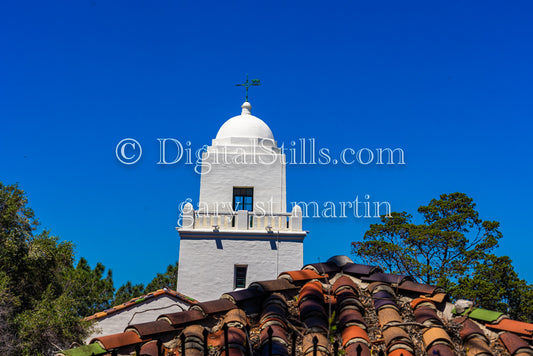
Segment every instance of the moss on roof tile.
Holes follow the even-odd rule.
[[[99,344],[95,343],[87,345],[67,350],[62,351],[55,355],[68,356],[87,356],[96,355],[94,356],[105,354],[107,351],[100,346]]]
[[[471,318],[487,322],[494,322],[500,318],[503,314],[503,313],[480,308],[477,308],[470,311],[470,310],[465,311],[462,315],[467,315]]]

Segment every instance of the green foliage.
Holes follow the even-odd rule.
[[[127,302],[133,298],[138,297],[144,294],[144,286],[142,283],[133,285],[131,281],[127,281],[127,283],[118,288],[114,298],[113,305],[118,305]]]
[[[496,247],[501,235],[498,222],[481,220],[475,208],[475,204],[472,199],[463,193],[442,194],[439,200],[434,199],[426,206],[421,206],[418,210],[425,221],[421,224],[413,224],[411,215],[405,212],[397,213],[392,213],[390,217],[382,216],[380,224],[372,224],[364,236],[364,241],[352,243],[353,253],[369,263],[378,264],[386,270],[412,276],[429,284],[438,284],[446,288],[453,287],[457,279],[473,268],[476,263],[485,257],[487,253]]]
[[[179,263],[177,262],[173,265],[168,265],[165,273],[161,274],[162,273],[157,273],[156,277],[146,286],[145,291],[147,293],[160,289],[165,288],[169,288],[176,291],[177,283],[177,278]]]
[[[37,233],[38,223],[31,209],[27,207],[27,200],[24,192],[15,185],[6,186],[0,182],[0,355],[47,355],[64,348],[68,348],[73,341],[81,342],[89,329],[89,325],[80,319],[107,306],[114,290],[110,270],[104,279],[105,267],[100,264],[93,270],[83,258],[79,260],[78,267],[74,267],[74,257],[73,244],[67,241],[60,241],[58,237],[51,236],[47,230]]]
[[[79,261],[75,269],[70,269],[65,280],[67,283],[65,290],[69,291],[70,297],[77,300],[86,300],[77,308],[77,314],[82,317],[88,316],[100,311],[110,308],[114,290],[111,270],[108,270],[104,279],[105,266],[98,262],[93,270],[82,256]]]
[[[69,347],[73,341],[81,343],[90,330],[90,325],[81,320],[85,317],[106,309],[112,306],[112,302],[119,304],[146,293],[143,284],[133,285],[129,282],[118,290],[114,298],[114,289],[111,271],[99,263],[92,269],[86,259],[82,258],[74,265],[74,247],[71,242],[62,241],[45,230],[37,232],[39,224],[32,210],[27,205],[27,199],[23,191],[16,185],[6,186],[0,182],[0,355],[47,355]],[[150,291],[165,287],[175,288],[178,264],[168,266],[166,273],[157,275],[146,288]]]
[[[57,292],[50,286],[37,302],[33,308],[21,312],[16,318],[23,354],[27,355],[50,354],[59,349],[67,347],[73,341],[82,341],[81,337],[85,335],[86,328],[80,320],[79,316],[73,312],[78,308],[81,301],[72,298],[64,293],[57,296]]]
[[[10,280],[6,273],[0,270],[0,355],[12,355],[18,350],[15,342],[16,338],[15,334],[16,330],[10,322],[14,314],[14,310],[17,306],[17,300],[10,293],[9,288]]]
[[[463,193],[442,194],[439,200],[434,199],[426,206],[422,206],[417,210],[423,217],[423,224],[414,224],[411,215],[405,212],[391,214],[390,218],[382,217],[380,224],[372,224],[366,233],[362,242],[352,242],[353,253],[368,263],[379,265],[387,271],[409,275],[428,284],[437,284],[447,289],[453,299],[463,298],[471,300],[483,308],[506,313],[512,318],[527,321],[533,321],[533,287],[520,279],[514,270],[511,259],[507,256],[497,257],[491,253],[502,236],[498,222],[481,220],[472,199]]]
[[[519,278],[512,265],[512,260],[507,256],[499,257],[491,254],[486,256],[483,260],[477,263],[472,273],[459,279],[459,284],[450,292],[455,296],[473,301],[478,305],[490,310],[498,311],[507,314],[514,319],[526,321],[533,321],[533,286],[528,284],[523,280]]]
[[[114,297],[113,305],[118,305],[145,294],[164,288],[170,288],[176,291],[178,267],[179,265],[177,261],[175,264],[168,266],[165,273],[158,273],[146,287],[141,283],[133,285],[131,281],[127,282],[118,289]]]

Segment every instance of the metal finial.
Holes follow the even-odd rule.
[[[244,101],[248,102],[248,91],[249,87],[254,86],[259,86],[260,84],[260,80],[258,79],[252,79],[251,82],[248,80],[248,73],[246,76],[246,82],[245,82],[241,84],[237,84],[234,86],[241,86],[245,87],[246,95],[246,100]]]

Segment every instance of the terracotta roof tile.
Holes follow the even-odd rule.
[[[533,334],[533,324],[513,320],[509,319],[503,319],[497,324],[487,324],[486,326],[492,329],[504,331],[509,331],[518,334],[531,337]]]
[[[415,282],[408,280],[404,280],[397,288],[403,291],[426,295],[433,295],[437,290],[441,289],[440,287],[423,284]]]
[[[339,267],[343,267],[348,264],[352,264],[354,262],[350,258],[344,255],[338,255],[330,257],[327,261],[327,263],[332,263],[338,266]]]
[[[378,318],[380,323],[382,327],[385,326],[390,323],[401,323],[402,319],[398,310],[394,308],[383,308],[378,311]]]
[[[130,325],[125,331],[133,331],[137,333],[143,339],[151,335],[169,332],[174,332],[178,330],[175,327],[171,326],[169,322],[165,320],[159,320],[157,321],[149,322]]]
[[[306,316],[319,314],[325,316],[323,317],[327,317],[327,315],[324,307],[324,303],[322,303],[316,300],[312,299],[307,299],[301,303],[300,304],[300,314],[302,318],[305,318]]]
[[[367,333],[365,330],[358,326],[347,326],[342,332],[342,346],[344,347],[350,342],[361,342],[362,340],[366,341],[367,345],[371,342],[370,341]]]
[[[295,282],[306,281],[314,279],[325,279],[327,275],[322,275],[318,274],[314,271],[309,269],[305,270],[293,271],[283,272],[277,277],[280,278],[286,278],[291,282]]]
[[[436,310],[432,308],[425,306],[421,306],[414,311],[415,320],[419,323],[423,324],[429,321],[433,324],[437,324],[442,325],[442,322],[438,316]]]
[[[454,321],[463,325],[463,327],[460,331],[460,337],[464,340],[466,340],[476,335],[478,335],[484,337],[486,337],[481,329],[475,322],[470,319],[466,318],[455,318]]]
[[[264,295],[264,292],[256,288],[246,288],[248,289],[243,289],[241,290],[225,293],[220,297],[226,299],[227,299],[231,301],[235,304],[242,302],[247,300],[256,298],[262,295]]]
[[[228,340],[231,348],[232,344],[236,346],[244,346],[244,345],[246,341],[246,337],[245,333],[242,329],[235,327],[229,327],[228,330]]]
[[[198,303],[192,306],[189,310],[197,310],[201,312],[205,315],[213,314],[218,313],[225,312],[231,309],[238,308],[235,304],[230,301],[226,299],[215,300],[206,302]]]
[[[296,290],[299,288],[298,287],[289,282],[287,279],[275,279],[277,280],[262,281],[258,282],[254,282],[250,284],[249,288],[257,288],[262,291],[268,293],[279,292],[283,291]]]
[[[316,300],[322,302],[324,301],[324,297],[322,285],[318,282],[316,281],[312,281],[314,282],[309,282],[304,285],[301,289],[299,295],[299,300],[301,304],[305,299],[311,298]]]
[[[467,356],[481,356],[485,355],[488,356],[493,354],[489,346],[486,341],[479,337],[472,337],[464,343],[465,348]]]
[[[427,306],[425,307],[430,307],[434,308],[434,303],[426,298],[416,298],[411,301],[410,305],[413,310],[415,310],[420,307]]]
[[[388,356],[413,356],[413,354],[409,351],[405,349],[397,349],[390,352],[389,352]]]
[[[499,339],[509,352],[511,355],[515,355],[516,353],[523,352],[532,352],[532,350],[528,343],[522,339],[518,336],[510,332],[505,332],[499,335]]]
[[[317,345],[318,353],[317,351],[317,356],[323,356],[330,355],[329,348],[329,342],[327,338],[323,335],[319,333],[309,333],[304,336],[303,343],[303,348],[302,350],[304,355],[313,354],[313,339],[316,338],[318,342]]]
[[[368,291],[372,294],[374,294],[380,291],[387,291],[389,294],[394,295],[394,290],[389,284],[382,282],[374,282],[370,284],[369,284],[367,288]]]
[[[338,320],[338,326],[342,329],[346,327],[351,325],[355,325],[359,326],[363,328],[366,328],[365,321],[360,311],[359,310],[351,309],[346,309],[339,313]]]
[[[379,267],[373,266],[364,265],[352,263],[347,263],[342,269],[343,273],[353,275],[357,277],[364,276],[368,276],[373,273],[382,272],[382,271]]]
[[[284,345],[288,345],[288,334],[286,330],[282,327],[278,326],[270,326],[270,327],[272,331],[272,338],[277,340],[274,340],[279,343],[283,343]],[[262,344],[268,342],[268,333],[269,327],[266,327],[260,331],[260,339]]]
[[[364,343],[358,342],[354,343],[353,343],[346,347],[345,351],[345,355],[348,356],[371,356],[370,350],[368,346]]]
[[[319,316],[307,316],[303,321],[307,329],[312,330],[310,331],[321,333],[319,332],[327,333],[328,329],[328,322],[327,318]]]
[[[108,350],[140,343],[143,342],[136,332],[129,331],[127,332],[98,337],[91,340],[91,343],[97,343],[105,349]]]
[[[336,280],[332,287],[332,293],[337,294],[343,290],[347,289],[351,289],[352,293],[359,294],[360,290],[359,287],[348,277],[346,276],[342,276]]]
[[[173,326],[177,326],[182,325],[193,322],[198,321],[205,318],[204,314],[200,311],[196,310],[190,310],[188,311],[180,312],[164,314],[158,317],[158,321],[163,319],[166,320]]]
[[[246,314],[243,310],[239,309],[232,309],[227,312],[223,319],[223,322],[226,323],[231,326],[237,325],[242,328],[248,326],[248,319]]]
[[[445,343],[451,346],[452,342],[447,332],[443,328],[437,327],[433,327],[426,329],[423,333],[423,339],[427,349],[437,343]]]
[[[434,356],[432,355],[445,356],[455,356],[451,348],[446,344],[436,344],[428,349],[428,355]]]
[[[382,273],[378,272],[379,273],[373,273],[368,276],[363,276],[362,275],[361,280],[367,282],[382,282],[399,285],[404,281],[412,281],[412,278],[408,276],[402,275],[398,275],[386,273]]]
[[[202,326],[198,325],[192,325],[187,327],[183,330],[183,334],[184,334],[186,338],[196,338],[202,340],[203,340],[203,333],[204,329]]]
[[[388,327],[381,333],[383,333],[383,337],[385,341],[385,346],[390,347],[393,342],[399,342],[407,344],[411,343],[409,336],[406,331],[402,328],[397,326],[390,326],[392,327]]]
[[[263,310],[263,315],[268,316],[281,316],[285,315],[286,311],[286,308],[278,304],[271,303],[273,304],[266,305]]]
[[[391,306],[396,307],[395,297],[386,291],[380,291],[376,293],[372,296],[372,297],[376,310],[380,310],[379,309],[387,306]]]
[[[309,264],[303,267],[304,271],[305,270],[307,269],[312,270],[321,275],[326,274],[335,274],[340,271],[342,269],[335,264],[333,263],[315,263],[313,264]]]
[[[140,350],[140,356],[157,356],[159,355],[158,351],[158,347],[157,340],[153,340],[148,342],[144,344],[143,345]],[[160,347],[163,348],[162,344]]]
[[[424,296],[423,298],[433,301],[437,303],[442,303],[447,300],[449,300],[448,294],[446,293],[436,293],[436,294],[430,297]]]

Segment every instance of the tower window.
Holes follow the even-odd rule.
[[[246,286],[246,281],[247,265],[235,265],[235,288],[245,288]]]
[[[234,211],[243,210],[253,211],[253,187],[249,188],[235,187],[233,189],[233,207]]]

